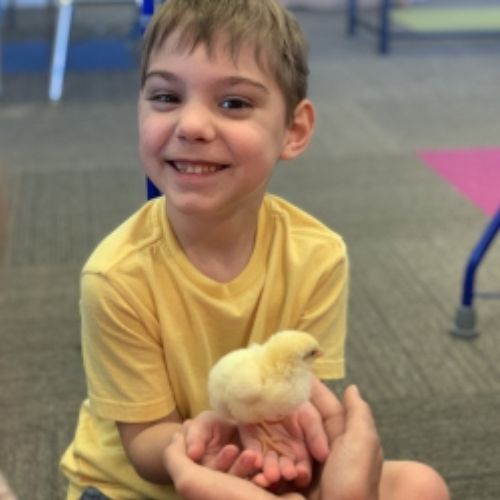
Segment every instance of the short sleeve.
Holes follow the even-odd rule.
[[[104,274],[85,271],[82,275],[81,288],[82,348],[91,410],[97,415],[102,418],[126,422],[143,422],[157,419],[170,413],[175,407],[168,377],[162,343],[157,334],[158,329],[154,315],[147,305],[144,294],[123,282],[118,285]]]
[[[322,379],[337,379],[345,377],[345,361],[344,356],[347,327],[348,283],[348,260],[345,245],[341,241],[337,245],[315,263],[315,273],[313,273],[315,285],[305,306],[297,328],[315,335],[320,344],[323,354],[315,363],[314,369],[317,376]]]

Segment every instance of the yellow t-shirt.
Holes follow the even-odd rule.
[[[324,353],[316,364],[316,375],[323,379],[341,378],[344,374],[344,345],[346,330],[347,276],[348,270],[345,246],[341,238],[311,216],[276,196],[267,195],[260,210],[254,251],[245,269],[231,282],[220,284],[198,271],[188,260],[169,226],[164,197],[147,203],[106,238],[96,249],[83,268],[81,289],[82,345],[89,398],[82,405],[75,437],[62,459],[61,466],[70,481],[69,500],[78,498],[85,486],[92,485],[113,499],[178,499],[172,487],[154,485],[140,478],[127,460],[114,422],[146,422],[164,417],[176,409],[184,419],[192,417],[209,407],[206,385],[209,369],[225,353],[253,342],[262,342],[274,332],[284,329],[302,329],[317,337]]]

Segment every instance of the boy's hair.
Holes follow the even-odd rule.
[[[145,35],[141,68],[141,85],[143,87],[152,53],[157,49],[175,32],[178,37],[179,48],[192,51],[201,43],[206,47],[209,55],[213,54],[215,42],[227,41],[227,47],[235,61],[240,47],[254,44],[256,62],[262,69],[270,71],[275,78],[285,98],[286,106],[286,119],[290,122],[297,104],[306,97],[308,72],[307,57],[308,47],[298,23],[292,15],[275,0],[166,0],[158,9],[151,21]]]

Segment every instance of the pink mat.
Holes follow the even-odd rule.
[[[500,148],[487,148],[489,149],[435,150],[420,151],[418,154],[420,158],[427,166],[435,171],[447,182],[453,186],[487,215],[493,215],[500,207]]]

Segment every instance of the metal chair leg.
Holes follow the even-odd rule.
[[[348,0],[348,14],[347,18],[348,20],[347,27],[347,31],[350,36],[355,36],[357,32],[358,22],[358,9],[357,0]]]
[[[9,4],[3,5],[0,0],[0,96],[3,92],[3,35],[4,19],[6,15],[6,10]]]
[[[464,274],[462,294],[462,301],[456,312],[454,323],[451,333],[455,336],[463,338],[471,338],[477,336],[478,332],[476,326],[477,316],[474,307],[474,288],[476,272],[478,268],[495,237],[500,229],[500,208],[486,228],[470,255]]]
[[[2,6],[0,3],[0,96],[3,92],[3,47],[2,43],[3,33],[3,15]]]
[[[69,39],[73,10],[73,0],[59,0],[58,13],[53,49],[50,73],[49,90],[49,99],[54,102],[59,101],[62,96],[63,90]]]
[[[378,49],[380,54],[388,54],[390,47],[391,30],[390,23],[390,12],[392,1],[390,0],[381,0],[380,8],[379,35],[379,45]]]

